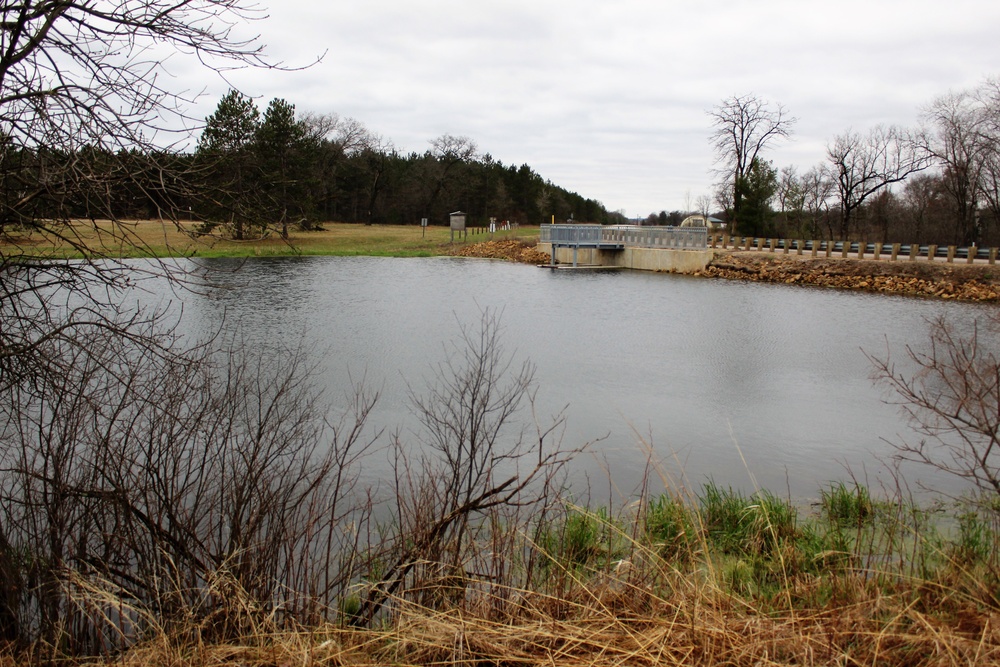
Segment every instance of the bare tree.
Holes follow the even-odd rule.
[[[217,355],[207,346],[181,360],[135,350],[117,337],[96,336],[66,349],[73,362],[64,377],[41,377],[0,406],[5,447],[0,452],[0,524],[11,552],[17,555],[0,574],[19,585],[0,613],[11,620],[18,639],[28,642],[40,639],[75,653],[111,649],[104,638],[120,635],[117,646],[126,645],[151,626],[166,629],[199,621],[202,631],[219,639],[242,631],[278,610],[298,622],[318,622],[354,578],[357,531],[367,521],[368,495],[358,488],[358,461],[378,433],[366,437],[365,422],[377,396],[361,390],[353,395],[341,420],[328,419],[324,401],[309,379],[310,368],[302,349],[252,358],[238,342]],[[134,618],[104,613],[98,600],[77,605],[71,589],[82,580],[103,588],[111,600],[143,612]]]
[[[0,312],[0,386],[20,374],[39,356],[47,337],[69,340],[84,327],[121,330],[123,323],[100,315],[115,298],[107,296],[134,275],[111,262],[59,262],[35,252],[36,244],[19,240],[26,234],[43,235],[88,259],[112,259],[101,249],[141,244],[129,225],[118,223],[123,191],[147,203],[154,215],[175,223],[191,182],[189,160],[175,151],[176,142],[187,139],[193,120],[184,112],[190,97],[162,86],[169,78],[163,56],[189,57],[219,71],[228,66],[266,66],[257,40],[238,38],[237,25],[262,15],[248,0],[125,0],[118,2],[16,0],[0,7],[0,199],[0,231],[11,238],[0,246]],[[93,228],[97,219],[111,220],[100,243],[87,243],[80,230]],[[52,303],[54,287],[77,295],[71,308],[56,309]]]
[[[801,178],[800,183],[803,194],[803,206],[808,218],[808,224],[810,229],[815,232],[819,230],[821,220],[826,222],[828,238],[833,239],[833,231],[830,224],[829,205],[834,188],[833,182],[827,169],[822,166],[810,168]]]
[[[874,365],[873,377],[887,388],[892,398],[909,418],[921,440],[917,443],[903,441],[895,444],[898,455],[903,459],[926,464],[962,479],[996,498],[1000,493],[1000,348],[996,345],[1000,337],[1000,318],[993,314],[977,322],[970,333],[959,332],[943,318],[932,321],[928,352],[923,352],[907,347],[905,357],[905,370],[898,369],[890,355],[880,358],[869,355]]]
[[[976,98],[982,109],[983,121],[980,126],[983,136],[984,155],[981,173],[980,192],[992,216],[994,224],[1000,224],[1000,78],[989,78],[976,91]]]
[[[695,200],[695,210],[707,219],[711,213],[712,199],[708,194],[701,194]]]
[[[396,154],[396,149],[392,141],[376,133],[368,133],[364,138],[364,142],[358,149],[358,154],[362,157],[367,179],[367,192],[365,214],[364,218],[367,225],[373,224],[379,197],[387,185],[387,174],[391,158]]]
[[[302,121],[308,135],[319,144],[318,152],[321,156],[318,161],[322,207],[328,217],[335,217],[337,200],[340,196],[339,181],[348,159],[355,158],[357,180],[365,185],[358,189],[351,201],[352,209],[351,218],[357,220],[362,219],[370,225],[375,215],[375,208],[379,197],[386,187],[386,174],[390,159],[397,150],[391,141],[371,131],[361,121],[348,117],[341,117],[334,113],[320,115],[304,114]]]
[[[710,138],[716,153],[717,173],[724,179],[720,185],[720,192],[728,191],[728,195],[718,199],[731,204],[733,227],[735,231],[739,224],[744,194],[741,185],[747,178],[753,165],[775,141],[789,137],[796,118],[790,117],[782,105],[778,104],[773,107],[766,101],[752,94],[728,98],[709,112],[714,128]]]
[[[476,157],[478,149],[476,144],[468,137],[445,134],[431,141],[432,153],[447,167],[462,162],[470,161]]]
[[[434,207],[441,194],[447,187],[451,176],[459,165],[470,162],[476,157],[478,150],[477,145],[468,137],[445,134],[430,141],[431,147],[430,155],[433,159],[431,170],[427,177],[430,189],[424,208],[425,213],[429,215],[433,214]]]
[[[522,415],[534,407],[534,367],[529,361],[519,363],[503,348],[499,318],[494,312],[484,311],[478,328],[462,329],[460,340],[449,350],[449,359],[439,365],[426,394],[410,393],[414,409],[426,436],[415,450],[409,450],[398,437],[396,444],[396,535],[383,556],[381,577],[370,588],[358,617],[369,623],[388,601],[409,592],[429,604],[443,593],[462,596],[480,570],[474,560],[489,555],[478,540],[485,533],[505,525],[515,530],[536,521],[554,499],[554,477],[576,451],[564,450],[555,436],[563,423],[559,414],[548,425],[527,427]],[[530,518],[517,516],[524,507],[533,510]],[[498,587],[510,589],[509,582],[494,581]]]
[[[129,177],[125,171],[87,169],[87,158],[79,152],[86,147],[114,163],[120,151],[163,153],[177,140],[187,138],[187,127],[195,122],[184,110],[191,97],[163,87],[165,51],[186,53],[217,69],[227,65],[265,65],[257,39],[237,39],[235,25],[260,16],[260,11],[244,0],[197,0],[179,3],[156,0],[112,2],[69,1],[54,3],[21,0],[4,4],[0,17],[3,27],[0,55],[0,125],[12,150],[41,152],[50,157],[35,164],[38,178],[15,199],[7,202],[0,214],[5,223],[21,223],[48,230],[34,213],[42,202],[56,215],[68,215],[67,206],[81,190],[92,194],[98,212],[114,219],[113,213],[99,197],[101,190]],[[167,215],[174,182],[165,177],[148,196],[161,198]]]
[[[922,173],[909,178],[904,186],[902,195],[907,233],[913,241],[922,243],[929,238],[934,238],[937,230],[933,228],[940,216],[935,215],[938,211],[945,208],[944,202],[946,198],[943,194],[940,179],[931,173]]]
[[[303,112],[299,118],[311,140],[316,142],[327,141],[336,146],[343,155],[351,155],[377,142],[373,135],[362,122],[350,117],[343,117],[333,112],[321,114],[310,112]]]
[[[120,221],[123,193],[138,200],[166,224],[176,223],[193,181],[190,160],[176,149],[197,122],[184,111],[192,97],[163,86],[171,77],[163,62],[187,57],[217,71],[234,66],[266,66],[257,38],[241,39],[239,25],[262,15],[249,0],[146,0],[45,2],[18,0],[0,6],[0,243],[0,552],[0,580],[30,582],[0,612],[27,640],[79,630],[82,637],[97,641],[103,633],[79,609],[72,611],[65,593],[69,573],[101,575],[117,583],[127,600],[157,598],[156,587],[178,573],[168,567],[141,569],[182,555],[184,572],[193,572],[224,552],[193,532],[186,513],[196,505],[224,517],[223,505],[206,506],[208,476],[176,493],[156,482],[173,473],[157,466],[170,461],[191,475],[206,449],[206,433],[194,415],[219,399],[217,384],[195,381],[201,362],[179,351],[159,312],[121,309],[122,290],[143,276],[140,266],[114,261],[119,247],[142,245],[131,226]],[[57,242],[84,259],[67,262],[36,251],[38,235]],[[150,263],[146,271],[182,280],[169,263]],[[171,461],[154,447],[193,447]],[[294,468],[286,470],[293,495],[303,490]],[[160,507],[141,504],[146,493],[165,501]],[[263,522],[277,529],[282,517],[273,514]],[[129,539],[144,534],[148,551]],[[218,530],[214,537],[231,537],[231,532]],[[209,385],[212,391],[185,393]]]
[[[921,146],[941,169],[941,183],[954,208],[955,224],[955,243],[972,246],[981,239],[978,209],[983,183],[982,173],[991,153],[998,149],[989,138],[986,123],[989,116],[982,104],[975,96],[965,92],[958,92],[939,97],[923,112],[923,119],[931,124],[931,128],[920,135]]]
[[[716,184],[713,195],[716,206],[723,211],[733,211],[733,198],[734,194],[733,189],[726,183]]]
[[[776,200],[778,204],[778,212],[783,214],[796,212],[800,212],[804,206],[804,196],[801,186],[801,180],[794,166],[788,166],[781,169],[778,174]]]
[[[368,130],[362,122],[349,117],[342,117],[335,113],[318,114],[306,113],[301,116],[301,121],[311,142],[318,146],[317,152],[315,181],[317,206],[322,219],[338,219],[341,210],[340,205],[345,198],[341,183],[349,158],[360,155],[370,149],[377,149],[381,139]],[[356,220],[360,217],[356,211],[351,217]],[[370,205],[371,197],[365,197],[366,202]]]
[[[820,234],[820,224],[829,205],[829,200],[832,190],[832,184],[825,170],[821,167],[814,167],[800,175],[794,166],[787,166],[780,171],[778,185],[777,198],[779,210],[787,225],[787,234],[802,234],[809,238],[817,238]]]
[[[878,125],[864,135],[850,131],[838,136],[827,148],[827,157],[831,165],[840,207],[840,227],[838,232],[841,239],[848,239],[855,216],[867,199],[885,189],[928,167],[929,159],[912,134],[898,127]]]

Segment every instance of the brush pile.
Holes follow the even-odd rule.
[[[522,263],[535,264],[548,264],[551,256],[536,249],[533,242],[527,242],[516,239],[505,239],[503,240],[495,240],[460,246],[450,253],[457,256],[483,258],[498,259]]]

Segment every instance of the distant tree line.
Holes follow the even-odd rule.
[[[709,112],[714,129],[711,138],[716,154],[719,181],[713,198],[700,197],[695,210],[653,213],[647,219],[648,224],[675,224],[688,213],[713,214],[728,222],[731,233],[756,236],[991,246],[1000,245],[1000,79],[989,79],[971,90],[949,93],[934,100],[921,111],[921,125],[916,129],[879,125],[863,130],[848,130],[828,141],[825,161],[803,171],[795,166],[777,167],[764,155],[776,142],[790,136],[796,120],[779,104],[773,105],[754,95],[732,96]]]
[[[323,221],[393,224],[447,223],[449,213],[460,209],[468,214],[470,224],[487,224],[490,218],[526,224],[571,220],[606,223],[622,219],[599,203],[546,181],[528,165],[505,165],[488,154],[481,154],[472,139],[446,134],[430,141],[426,151],[405,153],[358,121],[333,114],[296,114],[294,104],[274,98],[262,113],[252,100],[233,90],[224,96],[206,123],[194,151],[178,153],[119,150],[112,155],[103,147],[85,146],[58,154],[44,147],[7,146],[0,154],[4,162],[0,196],[12,203],[24,199],[27,191],[38,191],[30,211],[12,205],[5,208],[35,217],[110,218],[146,218],[164,215],[196,220],[238,239],[253,238],[268,230],[287,236],[290,225],[309,228]],[[57,164],[61,178],[72,172],[65,167],[71,163],[81,176],[56,193],[48,187]],[[181,174],[183,182],[162,183],[163,173]],[[101,192],[90,193],[89,183],[101,186]]]

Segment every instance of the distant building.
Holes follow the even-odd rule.
[[[719,231],[726,229],[726,223],[720,219],[712,216],[694,215],[690,215],[680,223],[680,227],[707,227],[709,231]]]

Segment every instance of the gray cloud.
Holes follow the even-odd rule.
[[[255,24],[272,57],[294,66],[327,52],[321,64],[298,72],[230,72],[229,80],[265,105],[272,97],[283,97],[302,110],[355,117],[405,151],[423,151],[440,134],[468,135],[495,158],[509,164],[528,163],[547,179],[632,215],[684,207],[685,201],[711,192],[713,157],[707,138],[711,128],[706,112],[727,96],[751,92],[785,106],[798,120],[794,140],[769,154],[778,168],[793,163],[803,171],[823,161],[826,141],[850,128],[864,129],[876,123],[915,125],[921,106],[949,90],[969,87],[1000,71],[1000,54],[990,33],[1000,22],[1000,4],[969,0],[950,1],[848,0],[837,3],[776,0],[733,0],[706,4],[625,0],[503,0],[484,4],[444,0],[377,0],[360,3],[319,3],[302,0],[270,0],[269,19]],[[204,78],[207,93],[195,115],[209,114],[229,84],[216,78]],[[184,70],[177,77],[193,88],[201,85]]]

